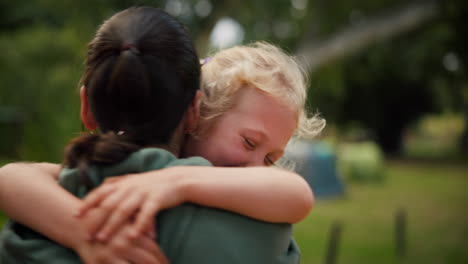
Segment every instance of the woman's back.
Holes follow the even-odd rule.
[[[190,204],[185,204],[162,212],[158,215],[156,231],[158,230],[157,241],[171,263],[180,263],[207,264],[211,263],[240,264],[262,264],[286,264],[299,263],[299,250],[294,241],[290,239],[292,228],[290,224],[275,224],[260,221],[227,211]],[[15,264],[24,263],[56,263],[64,264],[81,263],[79,256],[74,252],[30,229],[17,223],[10,222],[2,233],[1,245],[0,256],[1,263]],[[88,174],[93,184],[99,184],[108,177],[130,173],[142,172],[176,166],[210,166],[209,162],[202,158],[196,157],[185,159],[178,159],[168,151],[156,148],[146,148],[132,154],[125,160],[117,164],[109,166],[92,166]],[[90,189],[81,181],[77,169],[63,169],[60,178],[60,183],[68,190],[78,197],[84,197]]]

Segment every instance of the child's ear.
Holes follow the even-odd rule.
[[[89,108],[87,97],[86,89],[83,85],[80,89],[80,97],[81,105],[80,116],[83,123],[85,127],[89,130],[93,131],[97,129],[97,125],[95,120]]]
[[[202,91],[198,90],[195,95],[194,98],[187,111],[186,116],[185,132],[186,132],[190,133],[195,131],[199,123],[200,117],[201,92]]]

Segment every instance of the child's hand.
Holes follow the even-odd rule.
[[[105,213],[95,220],[93,224],[87,226],[91,237],[101,241],[105,241],[123,224],[130,220],[134,220],[133,229],[130,233],[130,237],[136,237],[143,232],[148,233],[154,233],[154,217],[158,211],[176,206],[184,201],[183,194],[179,189],[179,184],[177,184],[177,177],[172,173],[170,169],[155,171],[140,174],[118,177],[113,177],[88,194],[84,199],[83,205],[78,214],[81,217],[86,216],[91,208],[97,208],[102,209]]]
[[[84,241],[75,249],[85,264],[95,264],[120,263],[124,264],[131,263],[166,264],[169,262],[158,245],[154,241],[153,239],[147,236],[140,236],[136,239],[129,236],[131,229],[131,223],[128,222],[120,229],[116,233],[106,244],[98,241]]]
[[[83,226],[84,226],[87,233],[85,237],[89,240],[95,240],[96,238],[94,234],[102,228],[106,221],[109,216],[109,211],[99,207],[95,207],[93,208],[87,209],[86,214],[82,218],[81,216]],[[154,222],[152,221],[149,228],[145,233],[146,234],[141,234],[141,236],[145,235],[155,240]],[[133,223],[133,219],[131,222]]]

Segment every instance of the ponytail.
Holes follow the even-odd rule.
[[[122,11],[114,15],[100,26],[94,38],[88,45],[88,52],[85,64],[86,68],[81,80],[86,90],[87,102],[91,113],[102,135],[85,134],[72,141],[66,149],[64,165],[70,168],[77,168],[81,178],[90,186],[88,171],[90,165],[110,165],[123,161],[132,153],[144,147],[155,145],[166,145],[170,143],[176,129],[199,88],[200,82],[200,67],[195,49],[190,36],[183,25],[173,17],[159,9],[148,7],[134,7]],[[114,131],[125,131],[125,135],[117,135]]]
[[[128,136],[124,135],[119,135],[113,132],[109,132],[104,134],[91,134],[87,133],[72,140],[66,147],[64,165],[69,168],[76,168],[81,179],[88,188],[93,188],[94,185],[89,178],[88,170],[89,168],[89,164],[104,165],[111,165],[119,162],[127,158],[132,153],[142,147],[133,143],[128,140]]]

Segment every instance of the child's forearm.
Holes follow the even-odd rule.
[[[264,221],[273,222],[296,223],[305,218],[312,208],[314,200],[312,191],[307,183],[297,174],[280,169],[263,167],[245,168],[188,167],[174,167],[180,177],[177,177],[184,200],[207,206],[225,209]]]
[[[0,209],[4,212],[11,218],[45,235],[63,245],[75,249],[77,241],[84,239],[86,234],[85,229],[81,230],[81,226],[78,221],[73,215],[81,204],[81,200],[71,194],[58,185],[56,179],[61,166],[49,164],[10,164],[0,168]]]

